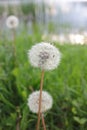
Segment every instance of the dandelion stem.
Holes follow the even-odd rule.
[[[16,130],[20,130],[20,124],[21,116],[20,111],[18,106],[17,109],[17,121],[16,126]]]
[[[42,122],[44,130],[46,130],[46,126],[44,118],[44,115],[41,113]]]
[[[15,29],[12,29],[12,38],[13,46],[13,50],[14,62],[15,67],[17,65],[16,56],[16,43],[15,45],[16,41],[15,43],[16,38],[15,34],[16,35]]]
[[[19,117],[18,117],[17,121],[16,130],[20,130],[20,124],[19,121],[20,123]]]
[[[38,116],[38,118],[36,130],[39,130],[40,121],[41,111],[41,107],[42,95],[43,84],[44,76],[44,70],[42,70],[41,77],[40,90],[39,105]]]
[[[14,57],[16,57],[16,53],[15,42],[15,29],[12,29],[12,33],[13,39],[12,38],[13,42],[13,49]]]

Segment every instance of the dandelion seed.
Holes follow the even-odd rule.
[[[30,109],[33,113],[38,113],[39,107],[39,99],[40,91],[37,91],[33,92],[33,93],[29,95],[28,101],[28,105]],[[53,102],[53,100],[51,96],[48,92],[44,91],[42,91],[42,95],[41,108],[41,113],[45,112],[50,109],[51,109]]]
[[[41,68],[43,70],[50,70],[54,69],[59,65],[61,57],[61,54],[57,48],[49,43],[46,43],[42,42],[44,43],[39,43],[35,45],[30,49],[32,50],[29,50],[28,56],[30,60],[31,65],[35,67]]]
[[[8,28],[12,29],[17,28],[17,27],[19,23],[19,21],[17,17],[13,15],[12,15],[8,17],[6,21],[6,24]]]

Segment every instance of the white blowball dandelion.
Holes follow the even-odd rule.
[[[6,24],[8,28],[12,29],[17,28],[17,27],[19,23],[19,21],[17,17],[13,15],[12,15],[8,17],[6,21]]]
[[[40,91],[37,91],[33,92],[33,93],[29,95],[28,101],[28,105],[30,109],[33,113],[38,113],[39,107],[39,101]],[[42,95],[41,108],[41,113],[45,112],[50,109],[51,109],[53,102],[53,100],[51,96],[48,92],[44,91],[42,91]]]
[[[29,51],[28,56],[30,60],[30,62],[32,65],[32,66],[41,68],[43,70],[50,70],[54,69],[59,65],[61,57],[61,54],[57,48],[49,43],[47,43],[41,42],[43,43],[39,43],[33,46]]]

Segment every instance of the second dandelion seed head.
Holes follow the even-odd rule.
[[[33,92],[33,93],[29,95],[28,101],[28,105],[30,109],[33,113],[38,113],[39,107],[39,101],[40,91],[37,91]],[[41,108],[41,113],[45,112],[50,109],[51,109],[53,102],[53,100],[51,96],[48,92],[44,91],[42,91],[42,95]]]

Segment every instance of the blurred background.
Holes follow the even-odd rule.
[[[5,21],[8,16],[13,14],[17,16],[19,18],[20,22],[19,28],[21,28],[17,30],[22,31],[26,26],[29,35],[31,35],[33,33],[35,24],[37,25],[37,29],[38,28],[42,35],[42,39],[51,39],[51,41],[59,41],[62,43],[71,42],[69,43],[76,44],[85,44],[87,40],[87,2],[85,1],[72,1],[68,0],[64,1],[50,0],[49,1],[43,0],[0,0],[0,27],[3,33],[4,29],[6,32],[6,26]]]
[[[47,130],[87,130],[87,1],[81,0],[60,0],[62,1],[56,0],[0,0],[0,130],[35,130],[37,119],[37,115],[32,113],[29,109],[27,105],[27,100],[29,95],[32,91],[39,90],[41,73],[40,69],[33,68],[30,63],[28,57],[28,51],[31,47],[37,43],[42,42],[49,42],[56,46],[60,51],[62,55],[61,61],[59,67],[52,71],[45,72],[44,83],[44,90],[48,91],[52,95],[53,99],[53,106],[51,110],[44,114]],[[14,15],[19,19],[19,23],[18,27],[13,30],[9,28],[6,24],[7,19],[9,15]],[[43,130],[42,124],[39,130]]]

